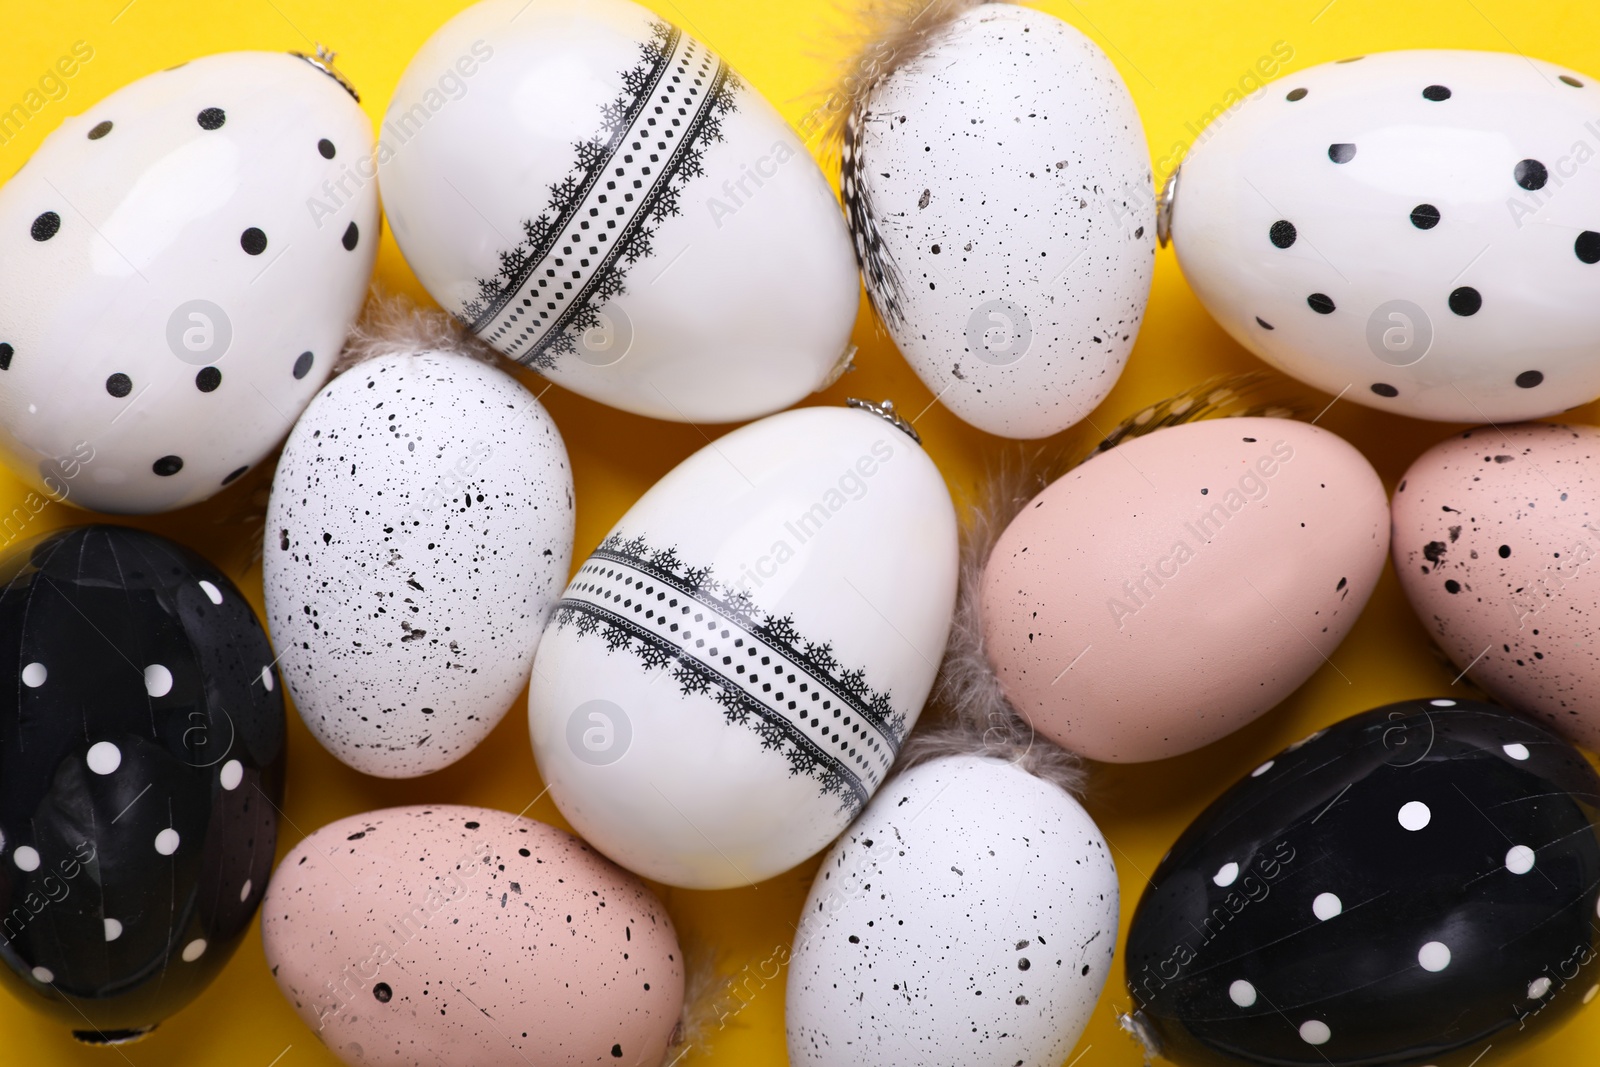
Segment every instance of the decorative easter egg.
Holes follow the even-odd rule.
[[[1376,54],[1314,67],[1283,77],[1212,124],[1188,154],[1167,190],[1171,234],[1185,278],[1220,326],[1259,358],[1311,385],[1365,405],[1420,418],[1450,421],[1516,420],[1552,414],[1600,396],[1600,364],[1594,357],[1600,310],[1600,170],[1586,166],[1600,137],[1600,83],[1558,66],[1514,53],[1418,50]]]
[[[683,960],[670,916],[648,887],[568,834],[547,825],[491,809],[453,805],[395,807],[342,819],[313,832],[283,859],[263,903],[262,946],[280,990],[328,1048],[350,1067],[399,1067],[422,1063],[453,1067],[555,1067],[615,1063],[639,1067],[659,1067],[678,1023],[684,994]]]
[[[627,0],[487,0],[457,15],[424,44],[401,78],[378,135],[384,206],[406,260],[434,298],[495,349],[579,394],[630,412],[676,421],[728,422],[782,410],[832,381],[845,361],[860,290],[841,211],[819,168],[778,113],[703,43]]]
[[[271,871],[284,772],[284,709],[266,636],[244,596],[222,572],[191,551],[144,531],[118,526],[87,526],[58,531],[22,544],[0,563],[0,690],[8,694],[0,735],[0,983],[28,1006],[59,1021],[83,1041],[100,1044],[135,1039],[193,1000],[222,969],[250,925]]]
[[[976,1063],[1060,1067],[1087,1023],[1111,968],[1117,933],[1119,888],[1107,844],[1086,811],[1062,789],[1006,761],[964,754],[917,765],[886,786],[827,855],[810,892],[789,962],[787,1017],[789,1061],[799,1067],[902,1067]]]
[[[1439,444],[1416,460],[1400,482],[1393,499],[1393,559],[1402,587],[1429,633],[1463,672],[1499,702],[1544,720],[1552,728],[1590,749],[1600,748],[1600,648],[1600,582],[1593,581],[1600,552],[1600,484],[1595,475],[1600,456],[1600,431],[1592,427],[1533,424],[1468,431]]]
[[[282,657],[279,668],[307,728],[338,759],[364,773],[397,779],[430,773],[461,759],[489,734],[526,683],[543,627],[568,574],[575,525],[571,474],[560,433],[537,399],[508,374],[462,354],[432,351],[384,355],[358,364],[325,387],[296,424],[279,461],[268,509],[263,558],[267,616]]]
[[[1543,1036],[1600,992],[1594,921],[1600,890],[1600,843],[1595,824],[1600,782],[1580,753],[1543,728],[1494,706],[1465,700],[1435,699],[1392,704],[1347,719],[1267,760],[1216,800],[1196,819],[1159,864],[1136,910],[1127,939],[1126,968],[1135,1011],[1123,1020],[1152,1054],[1186,1066],[1461,1067]]]
[[[0,192],[0,447],[13,471],[37,491],[96,511],[155,513],[204,500],[257,464],[278,442],[325,380],[365,294],[378,241],[377,197],[369,120],[324,58],[243,51],[205,57],[138,80],[65,122]]]
[[[1022,510],[997,540],[983,575],[981,614],[984,645],[1005,697],[1043,734],[1072,752],[1103,761],[1135,762],[1165,758],[1201,747],[1248,723],[1278,703],[1325,663],[1358,617],[1379,577],[1388,548],[1389,517],[1382,483],[1358,450],[1328,431],[1290,419],[1239,416],[1166,427],[1096,455],[1050,485]]]
[[[959,417],[984,431],[1012,438],[1048,437],[1082,420],[1111,391],[1135,342],[1151,284],[1156,234],[1151,170],[1142,124],[1126,87],[1108,57],[1076,28],[1043,11],[1001,3],[944,6],[961,14],[941,26],[924,10],[918,44],[856,96],[844,130],[841,184],[867,290],[896,344],[926,385]],[[876,71],[883,49],[873,46],[862,64]]]
[[[783,413],[733,431],[686,459],[634,504],[577,572],[557,606],[537,652],[529,695],[530,736],[544,782],[573,829],[619,864],[660,882],[694,888],[721,888],[757,882],[786,870],[827,846],[880,785],[930,691],[952,619],[958,552],[954,510],[939,472],[912,436],[869,411],[819,406]]]

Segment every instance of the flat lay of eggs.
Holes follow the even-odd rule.
[[[1600,359],[1600,8],[1418,0],[1400,5],[931,0],[349,0],[116,2],[15,12],[0,77],[0,810],[0,1063],[728,1067],[1230,1067],[1561,1067],[1600,1060]]]

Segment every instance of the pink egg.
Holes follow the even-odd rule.
[[[1586,748],[1600,748],[1600,583],[1600,430],[1584,426],[1526,424],[1501,428],[1484,427],[1452,437],[1417,458],[1397,488],[1393,503],[1394,562],[1401,584],[1425,627],[1461,671],[1499,702],[1542,719]]]
[[[503,812],[467,806],[437,805],[385,809],[336,821],[310,835],[288,854],[274,874],[263,904],[264,951],[282,992],[324,1043],[346,1064],[562,1067],[599,1063],[658,1067],[678,1022],[683,1000],[682,956],[670,917],[648,886],[561,830]]]
[[[1207,420],[1160,429],[1096,456],[1053,483],[1025,507],[1000,537],[987,564],[982,591],[983,642],[1004,694],[1041,734],[1084,756],[1113,763],[1164,759],[1203,746],[1250,722],[1286,697],[1330,657],[1372,594],[1388,549],[1388,511],[1382,483],[1362,455],[1339,436],[1287,419],[1243,417]]]

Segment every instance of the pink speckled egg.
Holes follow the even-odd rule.
[[[596,1064],[658,1067],[679,1021],[684,987],[682,956],[670,918],[648,886],[561,830],[502,812],[465,805],[395,807],[341,819],[311,834],[287,855],[275,873],[263,903],[264,952],[282,992],[323,1042],[346,1064],[559,1067]]]
[[[1461,670],[1499,702],[1542,719],[1585,747],[1600,748],[1600,641],[1600,430],[1585,426],[1530,424],[1468,431],[1442,442],[1417,459],[1397,487],[1393,502],[1394,564],[1408,598],[1430,634]]]
[[[1292,420],[1240,416],[1171,426],[1131,440],[1082,464],[1031,500],[1000,536],[988,561],[981,590],[985,650],[1005,696],[1044,736],[1082,755],[1115,763],[1168,758],[1201,747],[1248,723],[1286,697],[1331,656],[1372,593],[1387,553],[1389,520],[1384,490],[1374,470],[1354,447],[1330,432]]]

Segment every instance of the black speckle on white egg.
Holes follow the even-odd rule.
[[[310,731],[341,760],[367,773],[396,778],[428,773],[461,758],[488,734],[526,680],[545,617],[566,579],[573,528],[569,467],[558,430],[532,396],[510,376],[462,355],[427,353],[385,356],[359,364],[330,383],[313,401],[286,442],[273,484],[266,527],[273,532],[264,567],[268,620],[282,653],[281,670]]]

